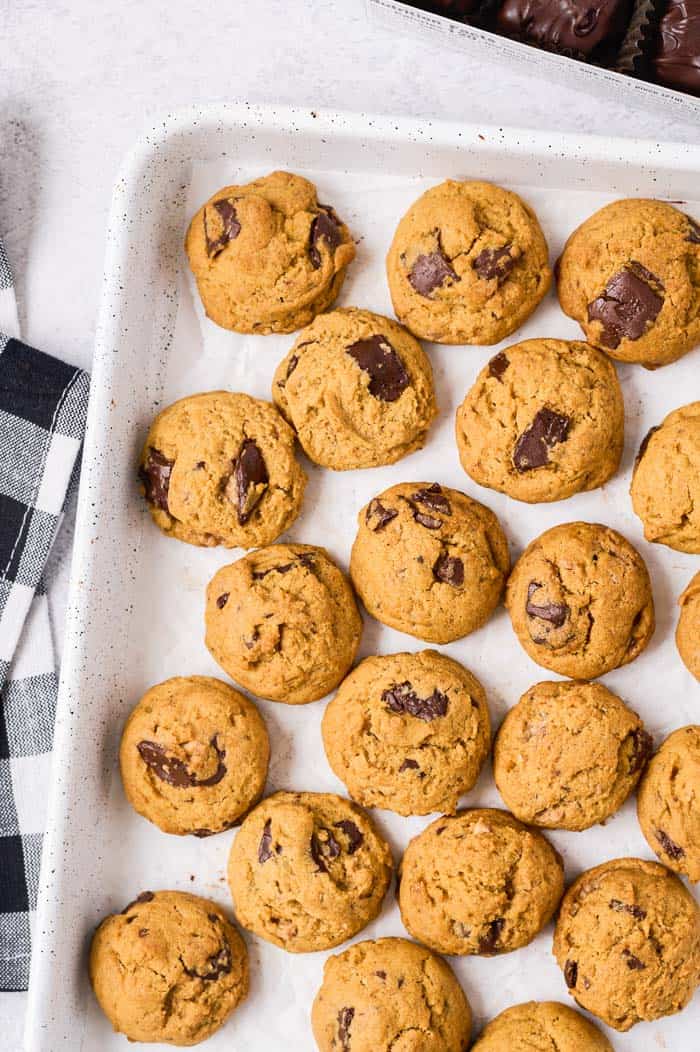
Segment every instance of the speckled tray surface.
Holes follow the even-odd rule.
[[[700,148],[576,137],[355,115],[257,108],[241,104],[192,109],[167,118],[130,153],[114,191],[78,519],[69,620],[55,743],[55,772],[42,877],[28,1016],[28,1052],[109,1052],[128,1047],[100,1014],[87,982],[86,959],[91,931],[105,913],[120,909],[142,889],[177,888],[201,893],[231,907],[223,874],[233,832],[206,839],[168,837],[132,812],[124,799],[117,768],[117,745],[124,717],[148,685],[175,674],[220,674],[203,645],[203,588],[217,568],[241,553],[192,548],[163,537],[153,526],[137,493],[133,466],[150,421],[160,407],[185,394],[226,386],[268,399],[272,372],[294,337],[244,337],[218,329],[205,319],[187,273],[181,242],[191,213],[214,189],[282,166],[310,175],[358,238],[358,252],[340,301],[391,313],[382,262],[394,227],[410,202],[427,186],[449,176],[487,178],[521,191],[539,213],[554,259],[573,226],[613,197],[643,195],[674,199],[700,218]],[[623,531],[647,559],[654,585],[659,628],[641,658],[604,680],[642,715],[657,741],[671,729],[697,718],[698,688],[677,657],[673,641],[677,596],[697,567],[697,560],[645,542],[626,493],[634,454],[642,435],[669,410],[697,396],[697,353],[654,373],[632,366],[619,367],[627,408],[625,455],[619,475],[603,489],[552,505],[526,506],[474,485],[460,469],[453,437],[454,411],[480,368],[498,348],[430,347],[441,413],[423,450],[392,467],[337,474],[307,465],[310,477],[303,513],[289,534],[295,540],[322,544],[346,568],[358,509],[373,495],[395,481],[440,481],[477,497],[499,514],[515,558],[527,542],[549,525],[579,519],[602,521]],[[205,1047],[230,1052],[276,1049],[313,1052],[308,1016],[327,953],[293,956],[249,936],[253,984],[248,1001]],[[551,925],[526,949],[502,957],[452,959],[480,1024],[510,1004],[528,998],[568,1000],[564,982],[551,954]],[[319,735],[323,702],[297,707],[260,703],[273,739],[269,787],[345,791],[327,766]],[[443,649],[469,667],[486,686],[494,725],[529,685],[548,676],[519,647],[502,608],[482,630]],[[619,854],[650,856],[630,802],[607,825],[581,833],[551,833],[571,879],[582,869]],[[691,1052],[700,1031],[700,997],[681,1015],[611,1037],[618,1052]],[[579,336],[577,326],[562,314],[552,293],[516,337]],[[361,654],[423,649],[420,642],[366,619]],[[398,860],[407,841],[429,821],[374,812]],[[380,917],[359,938],[404,934],[392,891]],[[501,806],[489,768],[465,803]]]

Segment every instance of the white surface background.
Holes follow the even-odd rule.
[[[87,368],[90,363],[110,192],[118,164],[136,135],[170,109],[198,100],[243,99],[458,119],[485,123],[700,142],[700,128],[660,119],[655,115],[622,107],[612,98],[605,102],[518,76],[489,60],[479,63],[420,42],[375,30],[366,20],[363,0],[233,0],[225,5],[195,5],[181,1],[123,0],[117,5],[35,0],[0,0],[0,227],[16,273],[23,335],[29,342]],[[53,562],[51,596],[59,645],[66,590],[71,529],[67,522]],[[1,1046],[9,1052],[20,1050],[24,995],[0,995]]]

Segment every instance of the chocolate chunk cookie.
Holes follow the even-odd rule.
[[[541,1052],[546,1049],[555,1052],[613,1052],[612,1047],[600,1030],[579,1013],[559,1002],[539,1002],[531,1001],[508,1008],[487,1024],[473,1047],[471,1052]]]
[[[309,323],[319,313],[328,308],[339,294],[348,267],[356,252],[349,230],[329,205],[319,204],[314,184],[292,173],[277,171],[243,186],[227,186],[216,192],[195,215],[188,229],[185,246],[189,262],[207,316],[224,328],[243,333],[288,333]]]
[[[700,725],[691,725],[677,729],[668,736],[652,759],[640,784],[637,802],[638,818],[643,833],[650,847],[669,868],[695,882],[700,881]]]
[[[679,653],[687,668],[696,679],[700,681],[700,572],[693,578],[679,599],[680,613],[676,631],[676,642]]]
[[[167,833],[208,835],[232,827],[258,801],[264,789],[269,757],[269,742],[266,727],[255,705],[233,688],[212,677],[192,676],[172,678],[149,689],[128,717],[121,740],[120,761],[122,779],[126,795],[135,810]]]
[[[630,489],[634,511],[643,522],[645,538],[649,541],[660,543],[679,551],[700,554],[700,400],[671,412],[663,421],[660,427],[652,429],[643,441],[638,454]]]
[[[344,1049],[357,1052],[396,1052],[402,1048],[414,1052],[464,1052],[470,1042],[471,1012],[467,998],[448,964],[425,948],[402,938],[383,938],[378,940],[357,943],[326,961],[322,984],[314,1001],[311,1014],[313,1032],[319,1052],[339,1052]]]
[[[142,893],[120,913],[109,916],[98,927],[92,941],[89,964],[90,979],[100,1006],[116,1031],[137,1042],[162,1042],[179,1046],[189,1046],[201,1042],[216,1032],[248,993],[249,975],[247,950],[239,933],[215,903],[186,893],[172,891],[146,892]]]
[[[138,478],[154,523],[167,535],[192,544],[204,546],[250,547],[271,543],[292,524],[299,514],[307,477],[295,457],[294,433],[272,405],[241,393],[221,391],[185,397],[162,411],[151,426],[139,461]]]
[[[424,445],[427,431],[437,412],[431,366],[419,343],[396,322],[368,311],[348,307],[322,315],[300,333],[295,344],[277,368],[272,385],[272,398],[295,429],[306,453],[315,463],[337,470],[372,467],[392,463]]]
[[[652,750],[652,742],[639,717],[608,689],[596,682],[540,682],[529,689],[508,713],[498,732],[494,750],[494,776],[505,805],[523,822],[541,827],[581,830],[604,821],[620,808],[636,785]]]
[[[516,564],[508,582],[506,603],[516,635],[529,656],[541,666],[571,678],[592,679],[633,660],[647,645],[655,627],[653,599],[648,571],[639,553],[621,534],[604,525],[576,522],[553,527],[531,542]]]
[[[495,356],[480,373],[456,414],[456,437],[462,467],[475,482],[529,503],[555,501],[602,485],[616,472],[622,452],[624,433],[624,404],[614,365],[600,352],[583,342],[536,338],[513,346]]]
[[[491,955],[509,952],[529,944],[551,918],[563,892],[563,866],[559,856],[542,834],[526,827],[506,812],[493,809],[473,809],[437,819],[409,843],[400,866],[399,903],[403,922],[410,933],[435,951],[450,954],[470,954]]]
[[[290,952],[306,952],[332,948],[356,934],[378,915],[392,872],[391,851],[363,810],[335,794],[278,792],[262,801],[245,819],[232,846],[228,868],[228,878],[238,920],[247,929]]]
[[[455,811],[459,797],[474,786],[490,746],[490,722],[485,693],[479,681],[456,661],[435,651],[369,657],[349,674],[325,710],[322,727],[324,745],[330,766],[347,787],[351,796],[363,805],[386,808],[403,815]]]
[[[350,569],[353,582],[368,612],[384,624],[429,642],[446,643],[468,634],[484,624],[499,603],[510,564],[506,538],[493,511],[463,494],[435,483],[399,483],[372,499],[358,514],[359,529],[352,549]]]
[[[675,361],[700,342],[700,229],[694,220],[671,205],[660,201],[643,199],[625,199],[608,204],[579,226],[569,238],[558,264],[558,293],[562,310],[581,325],[588,341],[617,359],[657,367]]]
[[[551,282],[547,245],[534,211],[516,194],[489,183],[448,180],[426,191],[411,207],[398,225],[387,259],[388,282],[396,316],[415,336],[445,344],[494,344],[511,334],[529,317],[549,289]]]
[[[264,547],[219,570],[208,585],[205,617],[207,646],[217,663],[236,681],[256,695],[289,704],[300,704],[316,700],[335,688],[351,667],[360,642],[362,624],[350,583],[321,547],[292,544]]]
[[[627,1031],[638,1021],[651,1021],[679,1011],[688,1003],[700,981],[700,909],[681,881],[667,869],[659,864],[632,858],[611,860],[581,874],[563,897],[556,926],[553,949],[568,988],[578,1004],[618,1031]]]

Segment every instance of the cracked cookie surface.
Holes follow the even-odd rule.
[[[338,471],[390,464],[423,446],[430,425],[437,413],[430,361],[418,342],[396,322],[365,310],[347,307],[320,316],[302,332],[275,372],[271,394],[280,411],[295,429],[303,449],[315,463]]]
[[[627,1031],[637,1022],[654,1020],[681,1010],[689,1002],[700,980],[700,909],[681,881],[663,865],[632,858],[614,859],[583,873],[570,887],[562,900],[552,948],[570,993],[578,1004],[618,1031]]]
[[[312,1028],[319,1052],[400,1052],[463,1052],[468,1047],[471,1027],[471,1011],[467,998],[448,964],[425,948],[402,938],[384,938],[355,944],[340,954],[330,957],[324,965],[323,982],[314,1000],[311,1016]]]
[[[120,913],[106,917],[97,929],[92,941],[89,964],[90,979],[99,1004],[115,1030],[138,1042],[163,1042],[180,1046],[189,1046],[205,1040],[217,1030],[248,993],[249,975],[247,950],[239,933],[215,903],[190,894],[172,891],[142,893]]]
[[[645,564],[638,552],[621,534],[604,525],[576,522],[553,527],[531,542],[518,560],[508,581],[506,603],[515,633],[528,655],[541,666],[571,678],[592,679],[633,660],[646,646],[654,630],[654,608],[649,575]]]
[[[660,426],[651,430],[642,442],[635,465],[630,490],[634,510],[643,523],[645,538],[649,541],[663,544],[678,551],[700,554],[700,400],[681,407],[667,415]]]
[[[494,357],[480,373],[456,414],[456,436],[461,465],[473,481],[528,503],[554,501],[603,485],[617,470],[622,452],[624,433],[624,402],[614,365],[600,352],[583,342],[535,338],[507,348]]]
[[[532,1001],[512,1006],[502,1012],[487,1024],[472,1048],[473,1052],[551,1052],[613,1052],[612,1046],[600,1030],[582,1015],[569,1007],[558,1002],[538,1002]]]
[[[435,483],[419,482],[397,484],[372,499],[359,513],[357,535],[352,548],[350,570],[354,585],[368,612],[384,624],[429,642],[446,643],[473,632],[488,620],[501,599],[510,563],[506,538],[493,511],[460,492]]]
[[[309,545],[292,544],[264,547],[219,570],[208,584],[205,617],[207,647],[216,661],[234,680],[258,696],[297,705],[319,699],[336,687],[352,665],[361,637],[362,623],[350,583],[322,548]]]
[[[528,944],[552,917],[563,891],[563,864],[558,854],[542,834],[525,826],[505,811],[493,809],[473,809],[437,819],[409,843],[400,866],[399,903],[403,922],[410,934],[439,953],[490,955],[509,952]]]
[[[300,511],[307,477],[296,458],[294,433],[272,404],[238,393],[218,391],[188,396],[165,408],[152,423],[140,458],[138,476],[151,516],[158,527],[167,535],[198,546],[251,547],[271,543],[294,522]]]
[[[700,573],[697,573],[679,598],[680,613],[675,636],[677,648],[684,663],[693,676],[700,681]]]
[[[448,180],[427,190],[400,220],[387,257],[387,276],[395,313],[401,322],[415,335],[441,344],[495,344],[512,333],[528,318],[549,289],[551,282],[547,245],[535,213],[517,194],[486,182]]]
[[[334,947],[356,934],[378,915],[392,872],[391,850],[377,831],[368,815],[360,807],[334,794],[278,792],[264,799],[245,819],[232,845],[228,867],[228,879],[238,921],[257,935],[291,952],[309,952]]]
[[[193,217],[186,236],[185,249],[207,316],[220,326],[242,333],[288,333],[309,323],[319,313],[328,308],[339,293],[348,266],[356,252],[349,230],[330,206],[318,203],[315,185],[304,178],[288,172],[277,171],[245,185],[224,187],[215,193]]]
[[[130,714],[123,731],[120,749],[120,768],[126,796],[136,811],[168,833],[204,836],[230,828],[258,801],[264,789],[270,752],[266,726],[255,705],[232,687],[212,677],[193,676],[172,678],[149,689]]]
[[[652,759],[640,784],[637,801],[637,812],[642,831],[650,847],[665,865],[695,883],[700,881],[700,725],[688,725],[674,731],[668,736]]]
[[[429,650],[420,652],[368,657],[348,675],[325,710],[322,723],[323,741],[330,767],[346,786],[350,795],[364,806],[386,808],[403,815],[455,811],[460,796],[474,786],[490,747],[490,722],[485,693],[479,681],[461,665],[445,655]]]
[[[616,359],[657,367],[675,361],[700,342],[700,224],[668,203],[648,199],[624,199],[605,206],[577,228],[568,239],[557,267],[558,296],[562,310],[581,325],[588,341]]]
[[[494,747],[494,778],[505,804],[516,817],[526,823],[547,828],[582,830],[604,821],[619,809],[637,784],[652,750],[652,742],[639,717],[608,689],[596,682],[540,682],[530,688],[507,714],[498,732]]]

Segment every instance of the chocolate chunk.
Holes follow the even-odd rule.
[[[505,925],[505,918],[500,917],[495,919],[489,923],[487,933],[480,937],[478,945],[478,953],[488,955],[496,952],[502,931]]]
[[[415,504],[413,500],[406,498],[399,498],[406,500],[412,511],[414,520],[425,528],[433,530],[437,530],[441,528],[443,524],[442,520],[438,518],[420,510]]]
[[[290,379],[289,378],[297,367],[299,359],[297,355],[292,355],[289,360],[287,369],[286,374],[286,379]]]
[[[441,287],[447,281],[456,282],[460,280],[448,259],[443,252],[439,235],[438,236],[438,249],[432,253],[419,255],[415,260],[408,274],[408,281],[416,292],[427,299],[435,289]]]
[[[354,822],[346,819],[334,823],[334,827],[341,829],[348,839],[347,853],[352,856],[364,842],[364,836]]]
[[[496,23],[504,34],[559,53],[574,55],[612,56],[628,25],[632,5],[630,0],[567,0],[563,3],[552,0],[506,0],[499,9]]]
[[[230,973],[232,966],[231,950],[227,941],[224,941],[220,950],[215,954],[207,958],[207,970],[203,972],[199,972],[195,969],[189,969],[183,962],[183,969],[189,977],[197,978],[204,981],[216,981],[221,975]]]
[[[610,908],[618,912],[626,912],[632,915],[636,919],[641,920],[647,917],[647,912],[639,906],[632,904],[625,903],[617,899],[611,899],[609,904]]]
[[[230,200],[221,200],[205,207],[204,214],[204,229],[208,257],[212,258],[219,254],[240,232],[241,228],[234,205]]]
[[[292,570],[295,564],[294,561],[286,564],[280,564],[261,571],[252,571],[252,578],[255,580],[260,580],[273,573],[285,574]],[[298,561],[304,565],[308,565],[302,560],[310,558],[307,556],[300,556]]]
[[[685,856],[685,850],[677,844],[662,830],[656,830],[655,833],[656,838],[665,854],[670,858],[677,861]]]
[[[149,891],[145,891],[141,893],[133,900],[126,905],[120,913],[125,914],[132,908],[137,905],[149,902],[153,900],[155,896],[153,892]]]
[[[206,828],[200,828],[192,830],[192,835],[198,838],[206,838],[210,836],[215,835],[213,830]]]
[[[233,473],[225,484],[224,491],[227,498],[237,506],[237,516],[239,525],[243,526],[248,522],[255,508],[262,498],[269,485],[269,477],[264,458],[255,440],[247,437],[242,443],[233,465]]]
[[[355,360],[360,368],[370,376],[369,391],[372,396],[384,402],[395,402],[410,384],[409,375],[400,357],[385,337],[376,335],[357,341],[345,350]]]
[[[628,950],[623,948],[622,955],[628,968],[631,970],[643,970],[647,967],[642,961]]]
[[[387,973],[383,970],[379,970],[375,972],[375,975],[381,979],[382,981],[386,981]]]
[[[267,819],[263,828],[263,832],[261,838],[258,849],[258,860],[260,864],[263,864],[273,856],[272,846],[271,819]]]
[[[139,929],[138,933],[139,937],[144,937],[149,934],[149,929],[144,927],[143,927]]]
[[[412,494],[412,500],[440,513],[450,516],[452,513],[451,505],[447,497],[443,494],[442,489],[439,484],[433,482],[430,486],[417,491]]]
[[[644,455],[648,447],[650,441],[655,432],[659,431],[659,426],[653,426],[647,433],[643,439],[636,455],[634,467],[637,467]]]
[[[656,78],[662,84],[700,97],[700,11],[697,0],[671,0],[662,8],[665,12],[659,24],[654,69]]]
[[[564,976],[566,984],[569,989],[572,989],[576,987],[578,972],[578,966],[576,961],[566,960],[564,968]]]
[[[449,584],[454,587],[461,587],[464,582],[464,568],[462,560],[457,557],[451,557],[445,552],[441,552],[433,566],[432,572],[436,580]]]
[[[700,244],[700,224],[690,217],[686,217],[688,221],[689,227],[688,233],[685,240],[690,243],[695,244]],[[698,54],[700,54],[700,39],[699,42],[699,47]]]
[[[367,507],[365,518],[367,524],[374,532],[378,532],[382,529],[398,515],[398,510],[385,507],[376,497],[370,501]]]
[[[341,851],[340,845],[329,829],[321,827],[318,834],[314,832],[311,837],[310,846],[311,854],[319,872],[329,872],[325,863],[325,859],[334,859],[338,857]]]
[[[217,597],[216,604],[219,609],[223,609],[228,601],[230,593],[226,592],[228,593],[223,593]]]
[[[413,769],[419,770],[419,764],[414,759],[406,757],[399,768],[399,774],[406,770]]]
[[[510,253],[512,245],[509,243],[499,249],[483,249],[473,261],[472,265],[479,278],[483,280],[497,279],[499,284],[507,277],[514,265],[515,261]]]
[[[489,361],[488,368],[489,376],[501,380],[501,378],[509,366],[509,360],[504,352],[500,352]]]
[[[528,593],[526,605],[526,613],[531,617],[537,617],[549,623],[556,628],[561,628],[568,618],[570,613],[570,608],[565,604],[548,602],[544,604],[536,604],[531,601],[533,594],[543,587],[539,582],[531,581],[528,586]]]
[[[570,424],[570,418],[545,407],[538,411],[531,425],[517,439],[513,454],[513,463],[517,470],[521,473],[547,465],[549,461],[549,450],[554,446],[567,440]]]
[[[428,698],[422,698],[417,695],[409,681],[405,681],[382,692],[382,700],[390,711],[399,714],[408,715],[429,722],[446,714],[449,701],[448,697],[436,688]]]
[[[636,340],[643,336],[649,325],[654,322],[664,303],[662,282],[638,262],[631,261],[628,265],[611,277],[607,283],[603,293],[588,305],[588,320],[602,322],[601,343],[612,349],[617,348],[622,339]]]
[[[150,447],[143,465],[139,468],[138,477],[144,487],[144,494],[146,499],[150,504],[167,512],[169,511],[168,500],[169,485],[174,461],[168,459],[157,449]]]
[[[338,1013],[338,1038],[342,1052],[349,1052],[350,1046],[350,1029],[354,1016],[356,1010],[352,1007],[342,1007]]]
[[[227,770],[226,766],[223,762],[226,752],[219,748],[216,735],[211,739],[210,744],[216,753],[218,762],[216,770],[211,776],[200,780],[190,772],[185,762],[173,756],[168,756],[166,747],[156,742],[143,740],[137,744],[137,749],[142,759],[159,779],[176,788],[207,787],[218,784],[223,778]]]
[[[334,253],[335,249],[341,244],[343,239],[341,227],[338,219],[330,206],[318,205],[321,210],[312,222],[310,232],[309,257],[314,269],[320,269],[322,262],[321,254],[317,246],[321,240],[325,240],[330,252]]]
[[[640,727],[629,733],[628,737],[631,741],[631,750],[629,762],[629,773],[632,774],[636,773],[645,767],[653,751],[653,741],[650,735]]]

